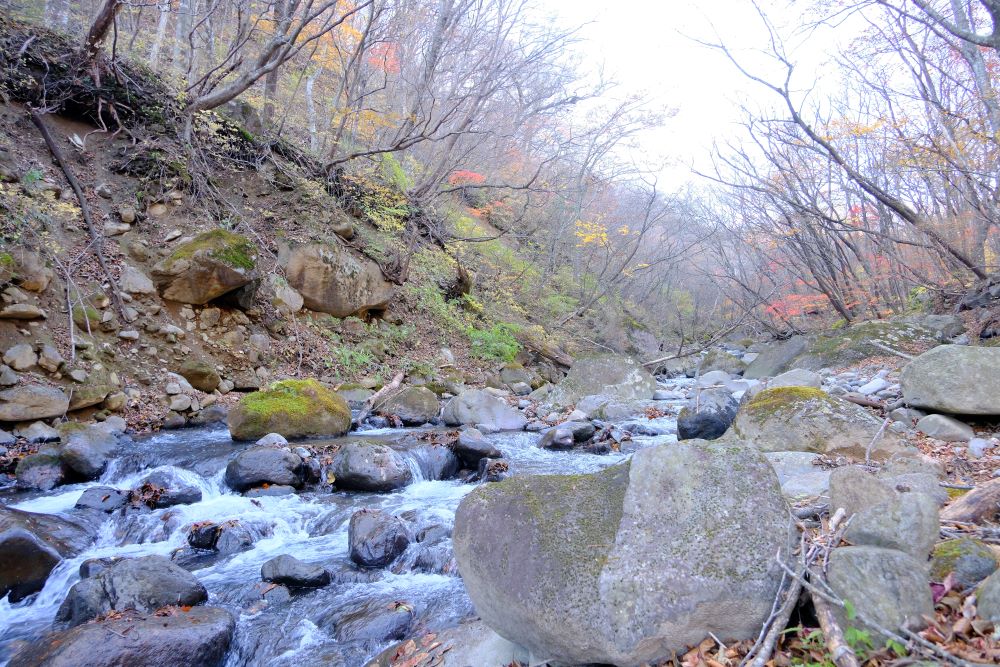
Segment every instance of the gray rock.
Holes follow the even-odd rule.
[[[412,481],[412,472],[401,454],[381,443],[359,440],[353,440],[342,445],[330,465],[329,470],[334,476],[334,482],[338,489],[375,492],[389,492],[405,486]]]
[[[148,475],[141,481],[140,488],[147,486],[157,490],[153,507],[158,508],[163,508],[181,504],[190,504],[200,502],[202,498],[202,491],[195,485],[186,481],[176,472],[169,470],[157,470]]]
[[[818,388],[822,388],[822,378],[819,374],[809,370],[803,369],[792,369],[781,374],[768,381],[767,386],[771,388],[779,387],[802,386]]]
[[[422,425],[437,418],[440,410],[440,406],[437,396],[427,388],[414,386],[406,388],[392,396],[378,408],[381,413],[397,416],[406,425]]]
[[[954,581],[964,589],[970,590],[998,570],[998,556],[983,542],[970,538],[960,538],[943,541],[936,545],[933,551],[930,572],[932,581],[943,582],[950,575],[954,576]]]
[[[38,364],[39,367],[51,373],[56,373],[64,365],[65,361],[59,351],[50,344],[43,345],[39,355]]]
[[[432,645],[441,644],[437,648],[427,647],[430,658],[440,658],[442,667],[458,667],[508,665],[512,663],[531,664],[531,656],[527,650],[503,638],[479,619],[437,632]],[[374,658],[368,667],[390,667],[402,645],[396,643]]]
[[[87,480],[96,479],[105,469],[117,446],[117,438],[99,427],[89,427],[81,430],[71,432],[66,443],[60,452],[60,456],[66,466],[78,476]]]
[[[364,509],[356,512],[351,517],[348,530],[348,539],[351,561],[364,567],[380,568],[388,565],[405,551],[410,542],[408,530],[402,520],[381,510]]]
[[[9,602],[17,602],[29,595],[42,589],[51,571],[61,559],[76,556],[93,542],[92,527],[58,516],[26,512],[0,506],[0,598],[9,594]]]
[[[0,386],[6,387],[16,385],[18,381],[18,376],[16,372],[5,364],[0,364]]]
[[[976,346],[940,345],[917,357],[904,367],[901,378],[904,399],[909,406],[956,414],[995,415],[1000,414],[1000,373],[996,373],[1000,365],[1000,348]]]
[[[968,451],[970,456],[975,459],[981,458],[985,455],[987,450],[993,447],[996,443],[984,438],[971,438],[967,446]]]
[[[895,421],[902,422],[909,426],[912,426],[921,419],[927,415],[924,412],[916,409],[902,407],[904,408],[896,408],[889,413],[889,417]]]
[[[934,500],[939,507],[945,505],[950,499],[946,490],[939,485],[937,477],[933,474],[924,472],[907,473],[891,476],[886,476],[880,472],[879,477],[886,485],[900,493],[906,493],[911,492],[924,494]]]
[[[728,640],[754,637],[769,614],[781,576],[774,554],[790,550],[794,530],[772,468],[752,446],[693,441],[639,450],[630,461],[587,476],[516,476],[499,483],[481,486],[463,499],[456,514],[453,541],[460,572],[479,616],[499,633],[553,662],[635,664],[660,661],[703,640],[707,627]]]
[[[66,468],[58,455],[46,453],[36,453],[23,457],[18,463],[14,472],[18,487],[48,491],[64,482],[66,475]]]
[[[905,552],[921,562],[926,560],[938,537],[940,527],[937,502],[923,493],[898,493],[891,499],[862,510],[852,517],[843,537],[852,545],[882,547]]]
[[[699,376],[696,382],[697,387],[710,387],[718,385],[724,386],[732,380],[732,375],[726,371],[720,370],[711,370]]]
[[[36,421],[24,428],[19,428],[14,431],[18,436],[25,439],[30,443],[38,443],[53,442],[60,439],[59,431],[49,426],[41,421]]]
[[[526,383],[522,382],[517,382],[510,385],[510,389],[513,394],[517,396],[527,396],[531,394],[532,390],[530,385]]]
[[[678,440],[699,439],[711,440],[721,437],[731,426],[737,414],[739,403],[727,389],[720,388],[699,391],[681,410],[677,419]]]
[[[0,392],[0,421],[9,421],[13,422],[30,421],[61,416],[69,409],[69,399],[60,389],[41,385],[20,385]]]
[[[481,432],[474,428],[467,428],[460,432],[457,440],[452,449],[465,465],[473,469],[477,467],[480,459],[484,458],[500,458],[503,454],[486,439]]]
[[[931,414],[920,419],[916,425],[917,429],[930,437],[947,442],[966,442],[975,436],[973,429],[966,424],[948,416],[937,414]]]
[[[867,546],[854,546],[835,548],[830,557],[828,567],[828,581],[834,593],[842,599],[850,601],[859,617],[850,622],[842,610],[836,609],[842,627],[864,627],[860,617],[869,618],[883,627],[895,630],[904,626],[915,631],[923,628],[925,624],[921,617],[933,615],[933,604],[925,565],[908,554],[896,550]],[[869,629],[877,641],[885,641],[876,630]]]
[[[271,559],[264,563],[261,569],[261,576],[263,581],[287,586],[291,588],[316,588],[328,585],[331,579],[330,573],[321,566],[303,562],[288,554],[283,554]]]
[[[207,601],[207,592],[204,586],[191,574],[162,556],[153,555],[123,560],[93,577],[81,580],[71,588],[56,614],[56,620],[71,628],[108,612],[134,609],[143,612],[151,612],[168,605],[196,605]]]
[[[483,424],[499,430],[522,430],[527,421],[523,414],[508,405],[505,401],[482,390],[473,389],[464,391],[448,402],[445,407],[442,416],[446,424],[455,426],[460,425],[476,425]]]
[[[400,601],[368,600],[348,612],[338,616],[333,633],[338,642],[363,641],[378,643],[403,639],[410,627],[415,617],[413,605]]]
[[[576,442],[571,429],[555,427],[544,433],[538,444],[538,448],[547,449],[564,450],[571,449],[575,446]]]
[[[51,633],[35,643],[27,645],[11,658],[10,667],[65,667],[127,665],[131,666],[182,665],[189,667],[215,667],[223,662],[235,631],[235,619],[229,611],[214,607],[194,607],[188,610],[176,609],[166,616],[129,612],[120,617],[77,626],[69,630]]]
[[[285,447],[288,443],[285,437],[277,433],[271,433],[264,436],[254,444],[259,447]]]
[[[980,586],[977,592],[977,600],[979,616],[994,623],[1000,622],[1000,572],[996,572],[988,577]]]
[[[251,488],[265,484],[289,485],[299,489],[303,486],[305,471],[302,459],[292,452],[266,447],[255,447],[243,451],[230,461],[225,471],[225,482],[231,488],[238,491],[245,491]]]
[[[111,512],[124,506],[128,500],[128,494],[120,490],[109,487],[98,486],[86,489],[74,505],[78,508],[95,509],[106,512]]]
[[[749,365],[742,377],[749,379],[758,379],[775,376],[789,369],[793,361],[808,348],[808,339],[804,336],[795,336],[785,341],[768,344]]]
[[[871,474],[855,466],[844,466],[835,469],[832,473],[830,479],[830,502],[831,514],[839,508],[844,508],[847,517],[857,514],[880,504],[894,499],[896,492],[886,484]]]
[[[699,373],[703,374],[708,372],[721,370],[734,375],[742,375],[746,368],[746,363],[742,362],[741,355],[737,356],[719,348],[715,348],[708,351],[702,358],[698,367]]]
[[[46,314],[42,309],[32,304],[23,303],[8,305],[0,308],[0,319],[18,320],[23,321],[41,319],[46,319]]]
[[[0,446],[8,446],[14,444],[16,440],[15,436],[8,432],[0,429]]]
[[[6,351],[3,356],[3,363],[16,371],[22,371],[31,369],[37,364],[38,358],[32,346],[26,343],[22,343],[13,346]]]
[[[602,354],[577,359],[566,376],[550,393],[546,401],[556,406],[569,406],[577,403],[584,397],[597,395],[604,396],[607,400],[622,402],[651,399],[658,386],[652,375],[633,359],[615,354]]]

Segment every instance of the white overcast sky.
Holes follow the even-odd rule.
[[[665,174],[674,188],[699,179],[690,173],[690,165],[706,170],[713,142],[729,139],[737,135],[738,105],[742,103],[757,108],[775,103],[775,96],[743,78],[721,54],[700,45],[684,35],[713,42],[718,36],[750,62],[763,66],[759,50],[767,46],[767,33],[750,0],[538,0],[541,8],[555,13],[568,25],[591,22],[584,31],[585,44],[582,50],[591,63],[605,62],[607,70],[628,90],[644,90],[660,103],[676,109],[676,116],[645,142],[650,152],[675,162]],[[794,36],[803,21],[790,0],[761,0],[761,6],[789,39],[802,79],[823,76],[835,36],[829,29],[810,34],[808,38]]]

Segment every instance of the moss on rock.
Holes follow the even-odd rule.
[[[802,386],[792,386],[767,389],[754,396],[743,408],[746,414],[758,423],[762,423],[775,415],[787,410],[796,410],[809,401],[817,401],[821,404],[835,405],[834,399],[820,389]]]
[[[948,575],[953,573],[958,583],[965,588],[972,588],[995,571],[1000,564],[996,555],[984,542],[970,538],[958,538],[944,541],[935,546],[932,554],[931,567],[931,581],[942,582]]]
[[[228,414],[228,423],[232,437],[237,440],[257,439],[271,432],[276,432],[288,438],[314,436],[341,436],[349,430],[351,423],[351,414],[347,403],[335,392],[313,379],[299,380],[285,380],[272,384],[268,389],[246,394]]]
[[[200,234],[193,239],[181,245],[169,256],[168,261],[173,262],[191,258],[200,251],[206,251],[208,256],[234,269],[251,270],[255,268],[256,260],[256,250],[252,242],[245,237],[221,228],[217,228]]]

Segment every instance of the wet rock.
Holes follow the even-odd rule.
[[[414,619],[413,605],[399,601],[370,600],[341,616],[336,621],[334,635],[339,642],[364,640],[374,642],[381,642],[404,639]]]
[[[773,554],[792,548],[794,529],[774,472],[762,454],[750,447],[716,442],[693,441],[639,450],[630,461],[591,475],[516,476],[496,484],[482,485],[464,498],[456,515],[453,540],[459,568],[478,615],[499,633],[555,662],[633,664],[662,660],[703,640],[706,626],[729,639],[753,638],[769,615],[782,574]],[[483,530],[483,526],[504,526],[503,530]],[[723,618],[717,611],[723,607],[730,611]]]
[[[16,602],[33,593],[42,589],[51,571],[61,559],[76,556],[93,541],[91,529],[81,523],[73,522],[57,516],[25,512],[0,506],[0,598],[9,594],[9,602]]]
[[[380,268],[372,261],[338,244],[312,243],[285,249],[279,255],[289,285],[302,295],[305,306],[311,310],[330,314],[336,317],[345,318],[352,315],[362,317],[373,311],[385,311],[394,292],[393,285],[385,279]]]
[[[202,501],[202,492],[200,488],[184,479],[176,472],[169,470],[158,470],[145,477],[140,486],[140,491],[144,487],[154,490],[152,503],[154,508],[164,508],[182,504],[192,504]]]
[[[333,437],[343,435],[350,429],[351,421],[350,409],[341,397],[315,380],[287,380],[275,383],[268,389],[243,396],[238,404],[229,411],[227,421],[233,438],[239,440],[256,440],[269,433],[278,433],[287,438],[323,435]]]
[[[61,416],[66,412],[69,406],[69,401],[65,394],[58,388],[35,385],[23,385],[0,391],[0,421],[22,422]]]
[[[219,423],[225,423],[228,416],[228,409],[223,405],[214,404],[205,408],[202,402],[202,409],[190,417],[190,422],[192,426],[200,426]]]
[[[474,428],[466,428],[459,433],[458,440],[453,446],[453,450],[467,467],[476,468],[481,458],[500,458],[503,454],[487,440],[480,431]]]
[[[443,410],[442,417],[447,425],[484,425],[489,428],[497,430],[522,430],[527,421],[523,414],[511,407],[502,399],[483,390],[472,389],[464,391],[448,402]]]
[[[90,578],[81,580],[71,588],[56,615],[56,620],[71,628],[108,612],[134,609],[143,612],[151,612],[168,605],[197,605],[207,600],[207,592],[203,585],[190,573],[162,556],[152,555],[122,561]]]
[[[859,617],[867,617],[884,627],[894,629],[905,627],[915,631],[924,628],[923,616],[933,616],[933,604],[924,564],[907,554],[896,550],[867,546],[852,546],[833,549],[828,566],[828,581],[834,593],[842,599],[850,600],[856,609],[859,618],[849,622],[842,610],[835,609],[842,627],[863,625]],[[885,641],[876,630],[869,629],[879,641]]]
[[[63,483],[66,477],[66,468],[58,455],[45,453],[37,453],[26,456],[19,461],[15,470],[17,485],[24,488],[48,491]]]
[[[995,572],[1000,564],[998,557],[984,542],[970,538],[958,538],[941,542],[934,547],[932,556],[930,573],[932,581],[943,582],[951,573],[958,585],[965,589],[970,590]]]
[[[81,563],[79,570],[79,574],[81,579],[89,578],[95,576],[101,572],[108,569],[123,559],[120,557],[105,557],[101,558],[90,558]]]
[[[187,425],[187,419],[182,415],[174,411],[169,411],[164,417],[160,427],[165,430],[173,430],[183,428]]]
[[[356,512],[351,517],[348,530],[348,538],[351,560],[360,566],[374,568],[385,567],[405,551],[410,541],[409,533],[406,526],[401,519],[380,510],[363,509]]]
[[[128,501],[128,493],[111,487],[98,486],[86,489],[77,501],[75,505],[77,508],[94,509],[106,512],[112,512],[124,506]]]
[[[207,393],[212,393],[218,386],[221,379],[215,367],[208,362],[192,359],[183,363],[177,372],[189,382],[191,386],[200,391]]]
[[[316,588],[328,585],[331,579],[330,574],[322,566],[303,562],[287,554],[283,554],[271,559],[264,563],[261,569],[261,576],[263,581],[287,586],[291,588]]]
[[[169,256],[155,265],[152,272],[152,279],[163,298],[183,303],[200,305],[247,285],[256,277],[256,250],[251,242],[246,238],[219,228],[200,234],[192,240],[177,246]]]
[[[481,620],[474,620],[435,633],[413,638],[419,652],[428,654],[430,660],[443,660],[444,667],[452,667],[505,665],[513,663],[531,664],[531,657],[528,650],[503,638]],[[367,667],[392,667],[402,646],[397,644],[391,646],[373,659]],[[410,650],[408,646],[403,651]]]
[[[556,427],[545,432],[538,444],[538,447],[543,449],[566,450],[571,449],[577,444],[571,430],[566,428]]]
[[[415,459],[425,480],[443,480],[453,478],[458,472],[461,466],[460,460],[450,448],[441,444],[428,443],[407,447],[407,453]]]
[[[379,409],[380,413],[397,416],[406,425],[422,425],[437,418],[440,410],[440,405],[436,395],[426,387],[408,387],[389,398]]]
[[[121,617],[78,626],[66,631],[52,633],[19,651],[10,662],[10,667],[79,667],[84,664],[94,666],[127,665],[131,666],[182,665],[186,667],[216,667],[223,662],[235,631],[235,620],[229,610],[213,607],[194,607],[189,609],[173,608],[167,616],[128,612]],[[84,655],[87,662],[80,662]]]
[[[945,415],[933,414],[920,418],[915,427],[929,437],[948,442],[966,442],[976,436],[973,429],[965,423]]]
[[[863,407],[811,387],[783,387],[761,391],[739,408],[731,430],[734,437],[751,443],[763,451],[807,451],[825,454],[843,455],[864,459],[869,445],[874,441],[871,454],[874,459],[883,460],[898,452],[905,451],[905,446],[898,437],[882,429],[882,420]],[[881,429],[882,435],[876,438]]]
[[[86,480],[97,479],[105,469],[117,446],[117,438],[99,427],[90,427],[71,432],[59,455],[66,467],[79,477]]]
[[[277,497],[289,495],[296,493],[296,488],[286,485],[269,485],[265,487],[258,487],[250,489],[243,494],[249,498],[272,497]]]
[[[478,473],[479,480],[485,483],[490,483],[502,481],[510,476],[510,467],[508,462],[504,459],[483,458],[479,460]]]
[[[721,437],[731,426],[737,414],[739,403],[728,390],[722,388],[701,390],[681,409],[677,420],[678,440],[697,439],[711,440]]]
[[[389,492],[407,485],[412,481],[412,473],[403,456],[389,447],[379,443],[360,440],[355,440],[344,444],[335,456],[329,468],[335,479],[335,483],[338,489],[377,492]]]
[[[245,491],[251,488],[265,484],[286,485],[298,488],[303,487],[305,471],[302,459],[294,453],[266,447],[255,447],[239,453],[227,466],[225,473],[225,482],[231,488],[238,491]]]

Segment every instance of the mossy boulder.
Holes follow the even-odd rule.
[[[236,290],[249,284],[256,279],[256,249],[252,242],[245,237],[220,228],[201,233],[191,240],[178,246],[172,253],[155,265],[152,271],[152,278],[163,298],[177,302],[200,305]]]
[[[97,331],[102,319],[102,312],[90,306],[75,305],[72,310],[73,323],[82,331]]]
[[[916,320],[900,319],[880,320],[857,323],[845,328],[810,337],[809,345],[802,355],[795,359],[794,367],[815,370],[827,367],[846,366],[873,356],[883,356],[888,353],[880,345],[910,353],[916,348],[926,348],[938,345],[940,341],[937,330]]]
[[[884,429],[877,439],[883,421],[862,407],[812,387],[780,387],[762,391],[740,407],[732,428],[732,436],[750,443],[764,452],[797,451],[844,455],[863,459],[867,448],[873,440],[872,457],[883,460],[905,448],[897,436]]]
[[[1000,565],[997,554],[984,543],[972,538],[958,538],[944,541],[936,545],[933,550],[931,564],[931,580],[942,583],[949,574],[953,574],[957,583],[966,589],[971,589],[996,571]]]
[[[383,413],[397,416],[405,425],[422,425],[437,418],[440,410],[440,404],[436,394],[430,389],[420,386],[412,386],[403,389],[389,398],[378,410]]]
[[[233,440],[256,440],[270,433],[278,433],[287,438],[315,436],[341,436],[351,428],[351,412],[344,399],[328,388],[313,379],[301,380],[287,380],[275,383],[270,388],[245,395],[228,413],[227,421]]]
[[[626,402],[651,399],[658,386],[652,375],[636,361],[626,356],[615,354],[598,354],[577,359],[566,376],[547,397],[547,401],[554,406],[563,407],[575,404],[586,396],[601,396],[607,398],[609,402]]]
[[[194,359],[189,359],[182,364],[178,370],[178,374],[185,378],[191,386],[200,391],[208,393],[212,392],[219,386],[221,379],[216,369],[212,364],[205,361]]]
[[[456,516],[453,535],[455,555],[469,594],[481,618],[501,635],[558,664],[605,663],[624,665],[657,663],[702,641],[710,630],[723,641],[753,638],[769,614],[782,575],[774,554],[791,552],[794,529],[775,474],[763,455],[750,447],[695,441],[639,450],[630,461],[595,474],[556,476],[519,476],[477,488],[462,500]]]

